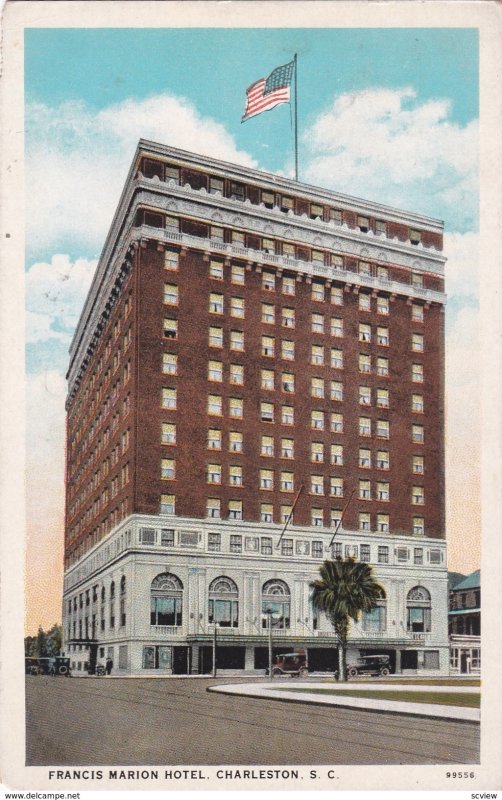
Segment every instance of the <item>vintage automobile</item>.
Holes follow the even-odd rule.
[[[302,677],[306,677],[308,673],[307,660],[305,651],[302,650],[297,652],[281,654],[275,656],[273,661],[272,670],[272,676],[279,677],[279,676]]]
[[[52,657],[42,657],[38,658],[30,657],[25,657],[25,673],[32,675],[40,675],[45,674],[50,675],[71,677],[70,666],[70,658],[59,656]]]
[[[348,677],[355,677],[362,674],[371,675],[388,676],[391,672],[390,657],[387,655],[381,655],[378,654],[359,657],[356,662],[352,663],[347,666],[347,673]]]

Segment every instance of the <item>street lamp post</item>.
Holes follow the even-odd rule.
[[[272,680],[273,679],[272,670],[273,652],[272,643],[272,621],[273,613],[272,609],[266,609],[265,612],[268,618],[268,653],[269,675],[269,679]]]
[[[215,620],[214,624],[213,635],[213,670],[212,674],[214,679],[216,676],[216,658],[217,636],[217,628],[218,624]]]

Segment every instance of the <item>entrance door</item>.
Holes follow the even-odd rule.
[[[187,646],[173,646],[173,674],[181,675],[185,675],[189,674],[189,668],[190,648]]]
[[[469,670],[468,667],[469,665],[468,652],[464,650],[462,650],[460,656],[460,672],[463,674],[467,674]]]
[[[213,647],[204,645],[199,647],[199,674],[211,674],[213,669]]]
[[[402,669],[417,669],[418,665],[417,650],[403,650],[402,653],[402,658],[401,665]]]

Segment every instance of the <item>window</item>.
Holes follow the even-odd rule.
[[[275,320],[275,308],[273,305],[262,303],[261,306],[261,321],[266,324],[274,324]]]
[[[323,542],[318,540],[312,541],[311,554],[312,558],[323,558]]]
[[[295,295],[295,277],[283,276],[282,281],[282,293],[286,295]]]
[[[412,460],[412,469],[413,473],[418,474],[424,474],[424,457],[420,455],[413,455]]]
[[[377,468],[387,470],[389,469],[389,455],[388,451],[378,450],[377,453]]]
[[[224,295],[215,293],[210,293],[209,300],[209,309],[210,313],[219,314],[223,314],[224,308]]]
[[[221,552],[221,533],[208,533],[208,552]]]
[[[371,275],[371,267],[369,263],[365,261],[359,261],[358,264],[358,270],[359,274],[364,275],[366,276]]]
[[[423,382],[424,378],[423,365],[414,363],[412,366],[412,382]]]
[[[359,448],[358,465],[362,468],[371,468],[371,450],[364,448]]]
[[[274,390],[274,383],[275,375],[274,371],[262,369],[261,372],[261,388],[265,390]]]
[[[285,340],[281,340],[281,355],[282,359],[287,360],[294,360],[295,354],[295,347],[293,341]]]
[[[377,374],[380,376],[388,376],[389,372],[389,365],[388,358],[379,356],[377,359]]]
[[[244,351],[244,332],[242,331],[230,330],[230,350],[237,351]]]
[[[273,437],[269,436],[262,435],[261,440],[261,456],[274,456],[274,441]]]
[[[371,436],[371,419],[367,417],[359,417],[359,436]]]
[[[178,185],[180,181],[180,169],[171,165],[165,165],[165,178],[166,182],[169,181],[173,181]]]
[[[378,419],[376,426],[376,436],[380,438],[384,438],[388,439],[390,435],[389,421],[385,420]]]
[[[377,407],[384,408],[389,408],[389,390],[387,389],[377,388],[377,394],[376,403]]]
[[[235,297],[230,297],[230,315],[237,318],[244,318],[245,314],[245,302],[243,298]]]
[[[331,317],[331,335],[335,337],[343,337],[343,320],[336,317]]]
[[[410,235],[410,240],[411,244],[416,245],[420,243],[421,241],[421,232],[416,230],[410,230],[409,237]]]
[[[214,395],[208,395],[207,412],[210,415],[222,416],[222,397]]]
[[[311,494],[322,495],[324,494],[324,483],[323,476],[317,475],[311,475],[311,481],[310,490]]]
[[[330,495],[337,497],[343,497],[343,479],[338,477],[330,477]]]
[[[260,402],[260,414],[262,422],[274,422],[274,407],[272,403]]]
[[[260,489],[269,490],[273,490],[274,480],[274,474],[273,470],[263,470],[263,469],[259,471]]]
[[[342,544],[339,542],[335,542],[332,546],[331,550],[332,558],[334,559],[343,557],[342,556]],[[332,527],[337,527],[337,523],[334,523],[332,519]]]
[[[275,290],[275,273],[268,271],[264,271],[262,274],[262,287],[264,290],[271,291]]]
[[[423,275],[420,273],[412,272],[411,275],[411,285],[415,288],[423,288],[424,284]]]
[[[282,390],[287,393],[294,393],[295,389],[295,379],[293,374],[287,373],[282,373],[281,382]]]
[[[240,201],[244,201],[245,197],[245,185],[241,183],[234,181],[230,181],[230,198],[235,199]]]
[[[272,538],[268,537],[261,537],[260,542],[260,546],[262,555],[272,555]]]
[[[292,505],[280,505],[280,522],[284,524],[290,520],[292,521]]]
[[[315,410],[311,412],[311,429],[324,430],[324,412]]]
[[[242,553],[242,535],[232,534],[230,536],[230,553]]]
[[[243,417],[243,399],[239,398],[229,398],[229,413],[230,417],[242,419]]]
[[[178,286],[174,284],[166,283],[164,285],[164,303],[170,305],[178,305]]]
[[[232,465],[229,468],[229,484],[232,486],[242,486],[243,482],[242,470],[242,466]]]
[[[222,194],[224,189],[224,180],[219,178],[210,176],[209,181],[209,192],[214,194],[218,192]]]
[[[386,601],[385,594],[382,590],[375,606],[369,611],[363,612],[362,619],[362,626],[364,631],[375,633],[380,633],[386,631]]]
[[[381,481],[377,483],[377,500],[382,501],[388,502],[390,498],[390,494],[389,483]]]
[[[324,207],[318,204],[311,203],[310,206],[310,217],[311,219],[315,219],[319,218],[322,220],[324,212],[323,208]]]
[[[216,382],[222,382],[223,378],[223,366],[222,362],[216,361],[209,361],[208,366],[208,380]]]
[[[371,295],[367,293],[360,293],[359,296],[359,303],[358,301],[359,310],[364,311],[371,311]]]
[[[330,395],[332,400],[343,401],[343,384],[338,381],[331,381],[331,393]]]
[[[411,349],[416,352],[423,352],[424,348],[424,338],[423,334],[413,333],[411,343]]]
[[[263,238],[262,240],[262,244],[261,249],[265,252],[270,254],[274,254],[275,252],[275,244],[274,240],[267,238]]]
[[[422,517],[413,517],[413,535],[422,536],[424,535],[425,531],[424,518]]]
[[[161,440],[162,444],[176,444],[176,425],[171,423],[162,423],[161,430]]]
[[[324,514],[323,509],[319,508],[311,508],[311,525],[314,527],[323,527],[324,523]]]
[[[244,285],[245,281],[245,269],[243,266],[232,264],[231,269],[231,281],[233,284]]]
[[[367,500],[371,500],[371,483],[369,480],[365,480],[359,479],[359,499]]]
[[[275,197],[273,192],[263,191],[261,193],[261,201],[266,208],[273,208],[275,204]]]
[[[382,327],[378,326],[377,329],[377,342],[379,345],[388,346],[389,344],[389,329],[386,327]]]
[[[206,505],[206,513],[208,518],[215,518],[219,519],[221,516],[221,503],[220,499],[216,498],[208,498]]]
[[[331,368],[343,369],[343,351],[339,349],[335,348],[331,348]]]
[[[160,502],[160,514],[171,515],[175,513],[175,495],[166,495],[162,494]]]
[[[343,432],[343,416],[341,413],[333,412],[331,414],[331,422],[330,426],[332,432],[341,433]]]
[[[179,254],[177,251],[166,249],[164,253],[164,269],[171,271],[178,271]]]
[[[214,347],[223,348],[223,329],[216,327],[209,327],[209,346]]]
[[[177,320],[172,319],[164,318],[163,326],[163,330],[164,338],[173,339],[177,339],[178,327]]]
[[[370,562],[371,558],[371,549],[370,545],[365,544],[361,544],[360,547],[360,560],[363,562]]]
[[[362,531],[370,531],[370,513],[360,512],[358,515],[358,519],[359,529]]]
[[[330,221],[338,225],[342,225],[342,211],[335,209],[330,209],[329,212]]]
[[[294,474],[290,472],[281,472],[280,481],[280,490],[284,492],[293,492],[294,486]]]
[[[244,366],[235,364],[230,364],[230,384],[237,385],[244,385]]]
[[[182,626],[182,613],[183,585],[179,578],[171,573],[161,573],[152,581],[151,588],[151,607],[150,624],[157,626]]]
[[[175,463],[174,459],[161,459],[161,478],[164,480],[175,480]]]
[[[287,406],[282,406],[281,411],[281,421],[283,425],[294,425],[294,411],[293,407]]]
[[[331,304],[339,306],[343,305],[343,287],[333,286],[332,285],[330,294]]]
[[[313,333],[324,333],[324,315],[317,313],[313,313],[312,315],[311,328]]]
[[[317,345],[311,345],[311,364],[316,365],[324,365],[324,347]]]
[[[377,296],[377,313],[383,315],[389,315],[389,298],[384,296]]]
[[[424,307],[419,304],[413,303],[411,309],[411,317],[413,321],[418,322],[424,322]]]
[[[231,235],[232,243],[233,244],[239,247],[244,247],[245,245],[245,236],[243,232],[236,231],[232,231]]]
[[[311,289],[311,297],[313,301],[318,302],[324,302],[324,284],[317,281],[313,281]],[[324,263],[324,254],[313,250],[312,257],[312,261],[319,261],[320,263]],[[314,257],[317,252],[318,258]]]
[[[295,257],[295,247],[293,244],[287,243],[283,243],[282,246],[282,251],[283,255],[287,257],[289,259],[294,259]]]
[[[359,341],[366,342],[371,342],[371,325],[364,323],[359,323]]]
[[[215,464],[209,464],[207,467],[207,471],[206,475],[207,483],[220,484],[221,482],[221,472],[222,470],[221,465]]]
[[[378,279],[379,279],[383,281],[388,281],[389,275],[389,271],[387,267],[379,265],[378,267],[377,265],[377,274],[376,272]]]
[[[367,386],[359,386],[359,405],[371,406],[371,388]]]
[[[431,632],[431,599],[429,591],[421,586],[416,586],[407,594],[407,631],[414,633]]]
[[[359,363],[359,371],[365,373],[371,373],[371,356],[366,354],[359,354],[358,365]]]
[[[275,341],[273,337],[265,336],[261,336],[261,352],[263,356],[272,357],[274,356],[275,345]]]
[[[412,441],[418,443],[424,443],[424,427],[421,425],[412,425]]]
[[[386,227],[386,222],[381,220],[375,220],[375,233],[382,234],[386,235],[387,225]]]
[[[321,378],[315,378],[315,377],[311,379],[311,396],[317,398],[324,398],[324,380]]]
[[[211,259],[210,264],[210,276],[217,278],[223,278],[223,263],[214,259]],[[210,225],[210,237],[213,241],[222,243],[224,240],[224,230],[221,226],[216,226]],[[212,264],[215,265],[213,273]]]
[[[281,313],[281,323],[283,327],[295,328],[295,310],[290,308],[282,308]]]
[[[162,372],[165,374],[170,374],[174,375],[177,374],[177,355],[169,353],[163,353],[162,358]]]
[[[423,505],[425,501],[424,494],[424,487],[420,486],[412,486],[412,504],[416,504]]]
[[[273,505],[269,504],[262,503],[260,506],[260,521],[263,523],[273,523]]]
[[[243,504],[242,506],[242,501],[229,500],[228,505],[228,518],[236,520],[242,520],[243,513],[242,510]]]
[[[240,432],[231,431],[229,434],[229,452],[242,452],[243,448],[243,434]]]
[[[338,444],[332,444],[330,450],[330,456],[331,464],[339,466],[343,465],[343,446]]]
[[[389,547],[387,546],[378,546],[378,563],[382,563],[387,564],[389,563]]]
[[[422,565],[423,563],[423,549],[421,548],[414,548],[414,556],[413,563],[416,565]]]
[[[281,441],[281,458],[290,459],[294,459],[294,441],[291,439],[282,438]]]
[[[176,409],[177,403],[177,392],[175,388],[168,388],[164,387],[162,390],[162,407],[166,409],[170,409],[172,410]]]

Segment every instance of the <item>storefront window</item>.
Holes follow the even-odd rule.
[[[182,622],[182,604],[183,586],[180,580],[176,576],[169,573],[164,573],[157,576],[152,583],[151,592],[151,625],[181,626]]]

